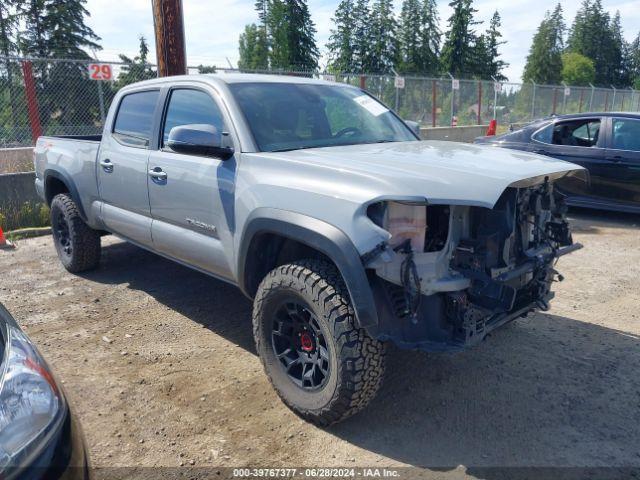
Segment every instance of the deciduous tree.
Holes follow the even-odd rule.
[[[562,55],[562,80],[566,83],[571,85],[586,86],[593,82],[595,78],[595,68],[592,60],[578,53],[572,52],[567,52]]]

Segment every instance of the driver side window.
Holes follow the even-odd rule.
[[[220,132],[224,131],[223,118],[220,110],[212,97],[203,91],[191,89],[175,89],[171,92],[164,124],[162,140],[162,146],[166,145],[171,129],[177,126],[192,124],[205,124],[212,125]]]

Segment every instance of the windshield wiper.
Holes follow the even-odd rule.
[[[285,152],[299,150],[315,148],[321,148],[325,146],[311,145],[306,145],[304,146],[294,147],[290,148],[274,150],[271,150],[271,152]]]

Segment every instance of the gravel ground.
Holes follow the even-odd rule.
[[[282,405],[268,383],[254,349],[250,325],[251,303],[235,288],[108,236],[104,238],[101,269],[78,277],[68,273],[59,265],[49,236],[20,241],[16,251],[0,251],[0,298],[55,368],[84,427],[94,467],[119,466],[427,466],[429,476],[463,477],[493,466],[640,466],[640,228],[640,216],[573,212],[575,237],[586,248],[560,260],[558,268],[567,279],[556,287],[557,296],[550,311],[513,322],[470,351],[448,356],[391,349],[384,387],[368,409],[341,424],[324,430],[303,422]]]

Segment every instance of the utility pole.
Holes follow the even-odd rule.
[[[158,70],[158,76],[162,77],[166,76],[183,75],[187,73],[186,53],[184,31],[182,0],[152,0],[152,8],[153,12],[156,46]]]

